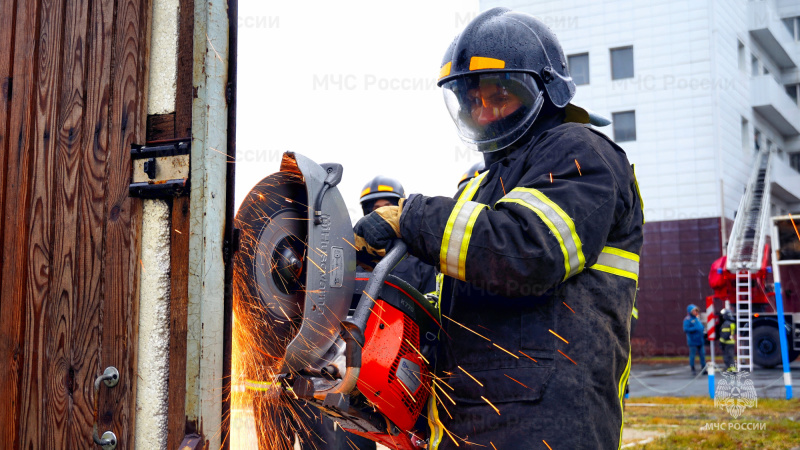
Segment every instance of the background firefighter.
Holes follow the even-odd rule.
[[[618,448],[621,439],[623,393],[630,369],[629,327],[638,277],[638,263],[642,242],[642,207],[633,171],[622,148],[584,124],[602,122],[585,110],[570,103],[576,88],[568,73],[564,55],[554,34],[538,18],[497,7],[476,17],[448,48],[439,74],[445,102],[463,141],[483,154],[487,170],[473,180],[454,198],[413,195],[400,205],[381,208],[361,219],[355,226],[357,247],[381,255],[396,237],[407,243],[410,253],[437,267],[447,276],[441,291],[441,310],[447,326],[436,367],[456,404],[432,405],[428,415],[433,418],[431,448],[456,448],[454,438],[490,448],[534,448],[544,441],[555,448]]]

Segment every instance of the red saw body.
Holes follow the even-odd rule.
[[[249,192],[236,216],[236,227],[240,229],[240,246],[234,260],[235,281],[235,313],[258,357],[247,361],[245,377],[272,383],[283,388],[282,402],[305,402],[337,421],[343,429],[397,449],[413,450],[427,447],[425,420],[421,418],[431,392],[432,380],[430,363],[433,359],[439,326],[439,314],[431,302],[409,285],[388,273],[405,256],[405,245],[399,240],[372,272],[357,272],[352,227],[346,207],[336,186],[341,178],[342,168],[336,164],[319,165],[301,155],[286,152],[279,172],[267,177]]]

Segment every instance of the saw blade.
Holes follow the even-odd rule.
[[[247,195],[235,217],[235,226],[240,230],[240,245],[234,260],[236,311],[238,320],[241,325],[250,329],[254,347],[257,352],[275,359],[282,359],[288,344],[296,334],[301,322],[305,296],[303,284],[307,236],[307,219],[306,190],[299,175],[287,172],[278,172],[263,179]]]

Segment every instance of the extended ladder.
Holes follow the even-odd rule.
[[[727,270],[732,273],[736,273],[736,319],[737,365],[738,369],[752,371],[753,364],[752,355],[751,325],[752,319],[751,274],[760,270],[763,257],[765,239],[770,211],[770,170],[771,152],[761,152],[756,155],[755,162],[743,196],[739,205],[727,249]]]
[[[745,270],[736,272],[736,302],[737,306],[736,311],[736,343],[737,355],[736,364],[739,371],[747,370],[752,373],[752,367],[753,363],[752,358],[751,322],[752,307],[751,288],[751,272]]]

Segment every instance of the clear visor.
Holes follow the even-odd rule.
[[[446,107],[457,127],[461,139],[474,149],[483,152],[491,152],[505,148],[525,134],[535,120],[542,106],[544,98],[533,77],[526,73],[483,73],[456,78],[442,85]]]

